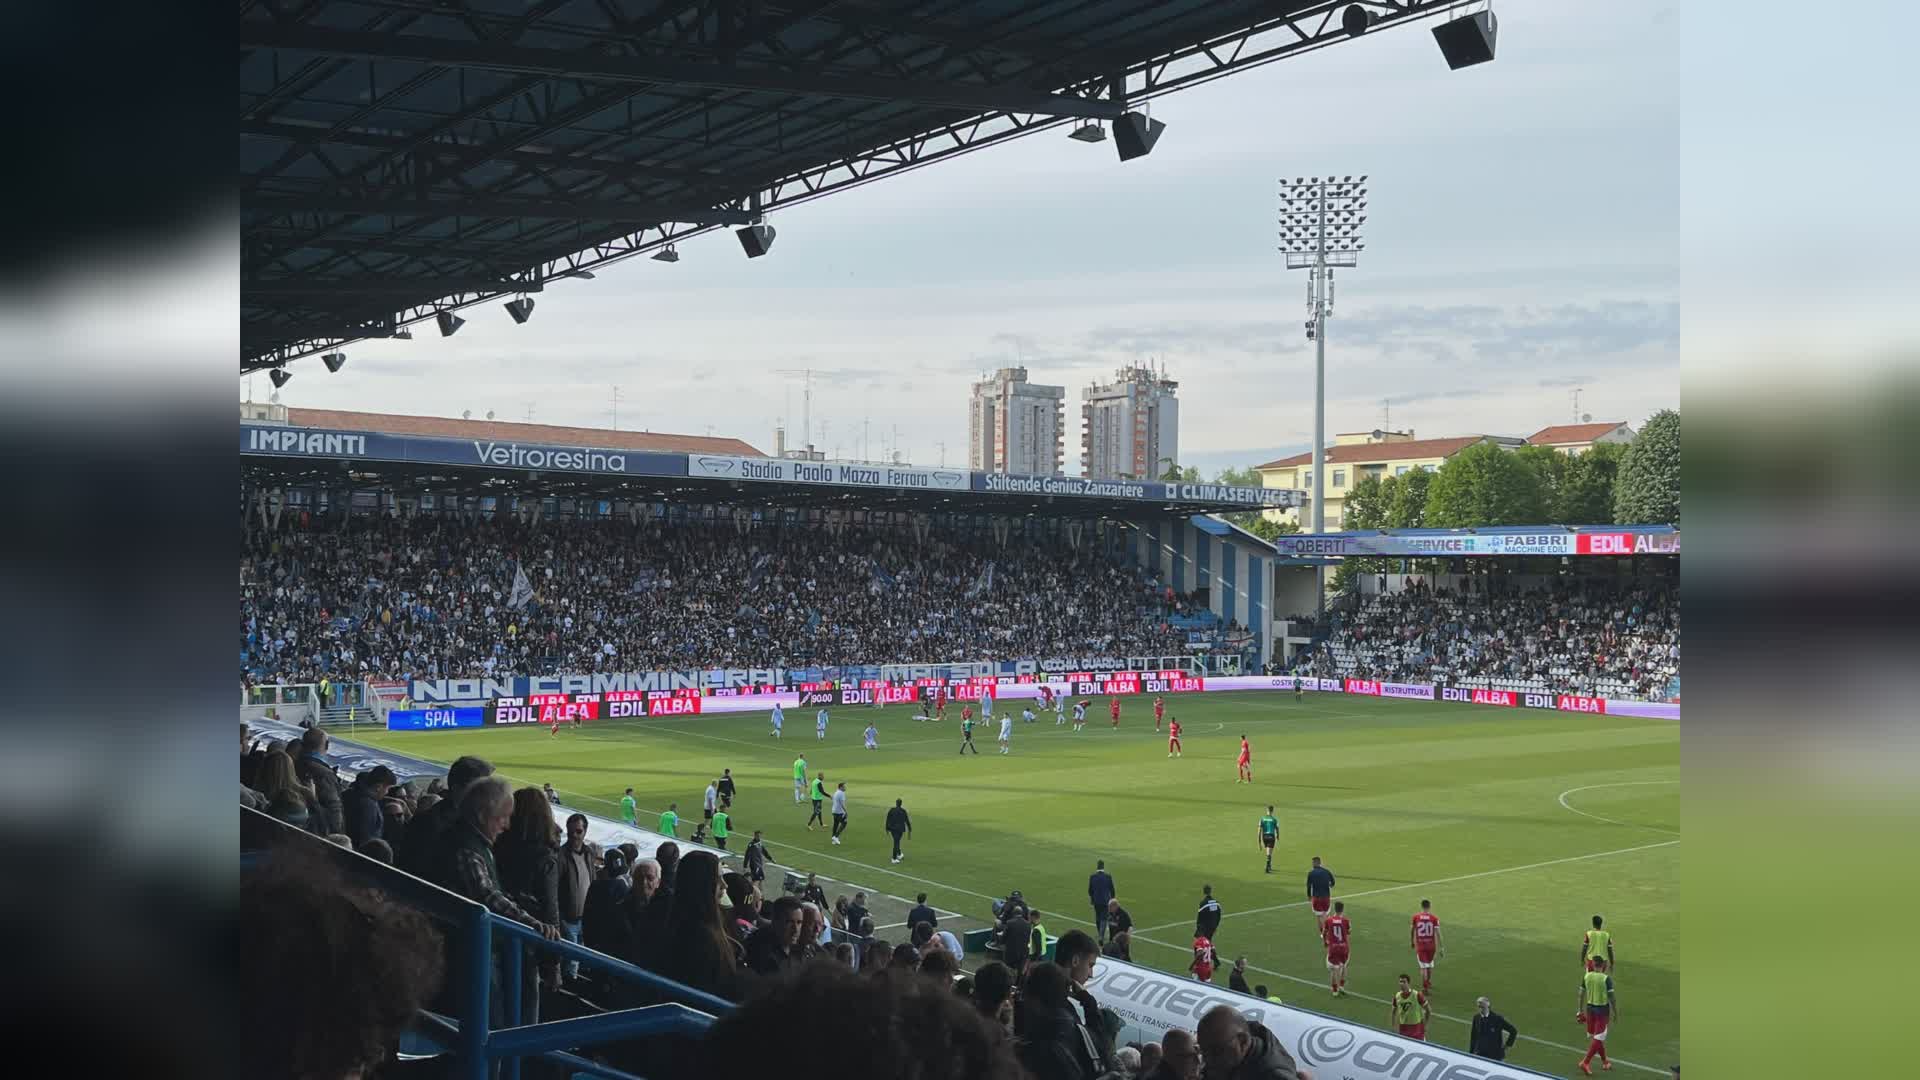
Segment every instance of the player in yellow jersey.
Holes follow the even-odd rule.
[[[1590,1061],[1597,1054],[1600,1058],[1602,1071],[1611,1071],[1612,1065],[1605,1048],[1611,1020],[1617,1013],[1614,981],[1608,973],[1609,965],[1605,959],[1596,955],[1591,960],[1591,969],[1584,973],[1580,989],[1580,1011],[1575,1018],[1584,1024],[1590,1037],[1590,1046],[1577,1067],[1582,1074],[1591,1075]]]
[[[1615,961],[1610,932],[1603,929],[1603,917],[1597,914],[1592,917],[1592,928],[1584,933],[1581,957],[1583,967],[1591,970],[1595,958],[1603,958],[1610,969],[1614,966]]]

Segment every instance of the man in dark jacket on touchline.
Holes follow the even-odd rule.
[[[1104,860],[1097,860],[1096,869],[1090,876],[1088,886],[1089,901],[1093,909],[1097,940],[1103,943],[1107,939],[1109,911],[1109,904],[1117,894],[1113,878],[1105,871]]]
[[[1490,1001],[1486,996],[1480,996],[1476,1003],[1477,1009],[1471,1021],[1469,1051],[1476,1056],[1493,1060],[1504,1060],[1505,1054],[1513,1046],[1518,1034],[1517,1029],[1502,1015],[1492,1011]]]
[[[1299,1067],[1277,1036],[1259,1022],[1250,1022],[1232,1005],[1218,1005],[1201,1017],[1197,1033],[1204,1064],[1203,1080],[1313,1080],[1310,1072]]]
[[[892,838],[893,846],[891,861],[897,865],[904,857],[901,845],[904,837],[910,835],[912,830],[910,819],[901,799],[896,799],[894,806],[886,813],[885,828]]]

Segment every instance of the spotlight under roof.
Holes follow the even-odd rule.
[[[441,337],[450,337],[464,324],[465,320],[449,310],[439,310],[435,316]]]

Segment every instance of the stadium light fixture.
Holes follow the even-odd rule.
[[[413,336],[409,327],[400,327],[393,332],[390,336],[395,339],[406,340],[412,340]]]
[[[1325,331],[1334,303],[1334,269],[1356,267],[1361,243],[1367,176],[1346,174],[1337,179],[1333,175],[1279,181],[1279,246],[1288,269],[1308,269],[1306,337],[1315,344],[1316,364],[1314,441],[1312,451],[1312,533],[1325,532]],[[1318,591],[1318,609],[1324,611],[1325,591],[1323,580]],[[1324,576],[1323,566],[1315,573]]]
[[[574,278],[584,280],[595,280],[595,274],[589,270],[575,268],[565,271],[557,276],[567,278]]]
[[[443,309],[435,313],[436,322],[442,337],[450,337],[464,324],[465,320],[450,310]]]
[[[681,259],[674,244],[669,244],[651,256],[651,260],[669,263],[676,263]]]
[[[269,372],[269,378],[276,389],[283,387],[294,376],[283,368],[276,367]]]
[[[528,297],[522,296],[508,302],[504,306],[515,324],[525,324],[531,316],[535,305],[533,300]]]
[[[1107,137],[1106,131],[1098,122],[1090,121],[1072,130],[1069,136],[1072,139],[1087,143],[1097,143],[1106,141]]]
[[[346,354],[338,350],[322,355],[322,361],[330,373],[336,373],[340,371],[346,362]]]

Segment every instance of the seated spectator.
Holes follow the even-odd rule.
[[[1014,972],[1006,965],[996,961],[990,961],[980,966],[973,975],[971,995],[972,1003],[976,1010],[996,1023],[1007,1032],[1011,1032],[1014,1024],[1014,999],[1015,981]]]
[[[379,892],[349,885],[334,867],[323,860],[282,851],[266,866],[245,873],[241,882],[238,954],[242,959],[237,1027],[241,1037],[241,1076],[311,1078],[359,1077],[392,1060],[401,1034],[435,995],[443,981],[442,937],[429,918],[416,910],[394,904]]]
[[[944,984],[950,984],[959,972],[958,964],[954,957],[943,950],[937,949],[922,956],[919,962],[918,974]]]
[[[801,902],[795,897],[782,895],[768,905],[768,922],[756,928],[746,942],[745,953],[747,967],[758,974],[770,976],[781,974],[798,966],[804,957],[803,948],[805,918]]]
[[[1304,1080],[1294,1059],[1277,1036],[1261,1023],[1248,1021],[1234,1006],[1222,1004],[1211,1008],[1200,1020],[1197,1037],[1204,1063],[1204,1080]]]
[[[312,786],[298,776],[293,760],[284,751],[276,750],[269,753],[259,771],[259,792],[267,801],[269,814],[292,827],[314,832],[324,819]]]
[[[930,981],[886,975],[870,978],[817,966],[794,978],[774,983],[766,991],[719,1020],[702,1040],[702,1053],[690,1075],[713,1078],[755,1076],[766,1070],[769,1048],[775,1048],[785,1061],[804,1062],[809,1075],[859,1080],[1025,1080],[1010,1039],[944,987]]]
[[[1158,1063],[1144,1074],[1146,1080],[1203,1080],[1203,1058],[1194,1033],[1178,1028],[1166,1031],[1162,1037]]]
[[[723,887],[719,861],[711,852],[691,851],[679,859],[671,909],[657,955],[656,970],[665,977],[729,1000],[738,1000],[742,988],[738,952],[727,932],[719,903]]]
[[[386,814],[383,808],[383,801],[396,784],[397,778],[390,768],[384,765],[377,765],[358,774],[341,796],[344,831],[357,846],[371,839],[383,838]]]

